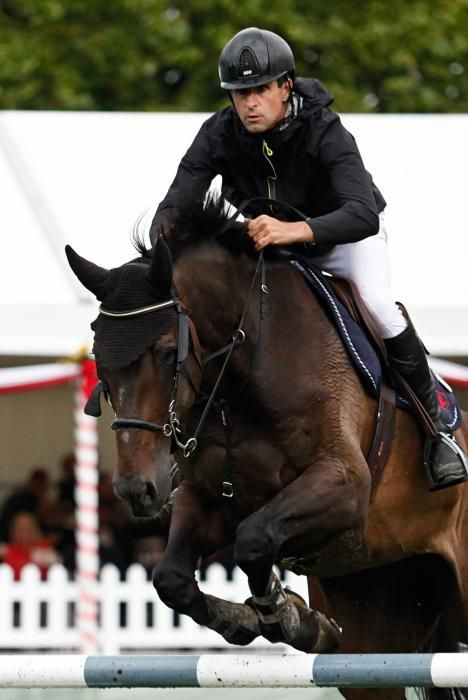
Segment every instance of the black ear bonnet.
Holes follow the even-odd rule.
[[[93,351],[99,366],[103,368],[118,369],[127,366],[136,360],[163,335],[175,327],[177,320],[176,308],[171,307],[133,316],[111,317],[100,314],[91,325],[95,335]],[[162,299],[160,294],[150,282],[148,278],[149,265],[146,261],[134,261],[120,267],[110,270],[105,292],[102,298],[102,309],[111,312],[125,312],[150,306],[169,299],[169,295]]]

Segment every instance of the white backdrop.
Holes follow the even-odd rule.
[[[62,247],[68,242],[85,256],[109,268],[133,256],[129,233],[137,217],[147,210],[147,224],[175,174],[176,166],[207,114],[174,114],[19,112],[0,112],[0,187],[2,194],[0,276],[0,355],[68,355],[90,341],[89,326],[96,304],[69,274]],[[407,305],[428,348],[437,355],[468,355],[468,299],[466,199],[466,164],[468,160],[468,115],[349,115],[342,116],[343,122],[357,138],[365,163],[388,202],[387,216],[393,271],[395,297]]]

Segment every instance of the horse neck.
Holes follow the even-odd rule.
[[[261,295],[261,275],[256,278],[250,300],[246,306],[256,267],[256,261],[244,255],[236,255],[218,245],[214,245],[198,248],[185,254],[175,265],[174,278],[180,298],[186,305],[195,324],[205,355],[217,351],[229,342],[245,310],[245,320],[243,324],[246,340],[232,355],[228,372],[234,383],[238,380],[244,381],[247,372],[250,387],[268,403],[270,396],[289,392],[289,375],[297,377],[302,384],[303,368],[314,367],[313,377],[307,372],[307,387],[319,386],[331,371],[332,365],[343,364],[345,352],[334,329],[316,298],[306,287],[300,275],[286,262],[268,263],[266,273],[267,290],[265,315],[260,314]]]
[[[244,255],[235,255],[225,248],[217,244],[198,246],[185,252],[176,263],[174,269],[174,283],[181,301],[187,306],[203,347],[209,352],[213,351],[222,346],[229,340],[237,327],[246,307],[244,330],[248,333],[256,326],[258,317],[258,301],[260,290],[259,280],[246,309],[249,292],[255,272],[256,262]]]

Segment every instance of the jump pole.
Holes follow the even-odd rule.
[[[262,655],[227,655],[97,656],[75,655],[0,655],[0,688],[42,688],[63,687],[97,688],[120,687],[130,688],[219,687],[355,687],[359,688],[412,687],[468,687],[468,654],[437,653],[433,654],[365,654],[308,655],[304,654]]]

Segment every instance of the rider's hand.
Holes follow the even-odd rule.
[[[313,243],[313,235],[311,227],[304,221],[292,222],[283,222],[267,215],[262,215],[253,219],[245,219],[246,226],[248,235],[252,238],[256,250],[259,251],[268,245],[275,245],[284,246],[296,243]]]

